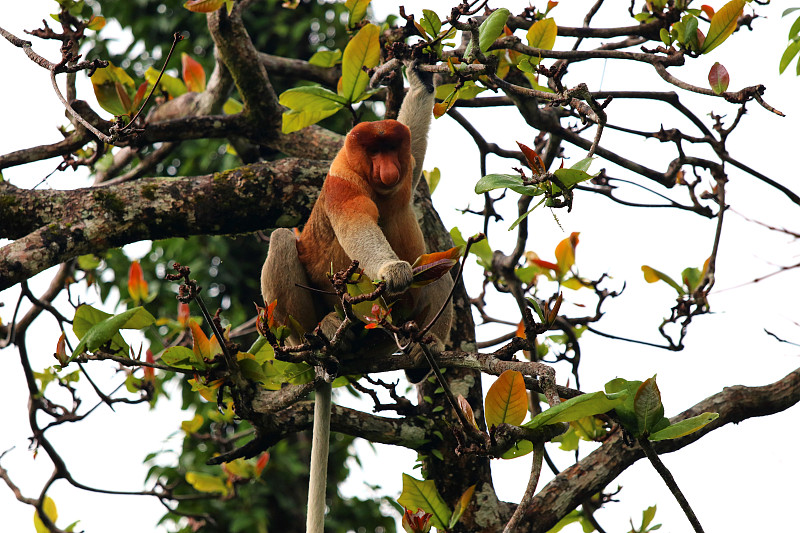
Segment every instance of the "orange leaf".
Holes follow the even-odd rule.
[[[181,326],[185,328],[187,324],[190,317],[190,310],[189,305],[185,303],[179,302],[178,305],[178,310],[177,319]]]
[[[522,321],[521,320],[517,327],[516,333],[516,337],[519,337],[525,339],[527,338],[526,335],[525,331],[524,322]]]
[[[208,362],[212,361],[216,355],[221,353],[221,349],[218,340],[215,336],[209,339],[200,327],[194,320],[190,320],[189,325],[192,333],[193,341],[193,351],[196,357],[200,360]]]
[[[66,342],[65,333],[62,333],[57,343],[57,349],[54,355],[58,361],[61,366],[65,366],[69,362],[69,358],[66,354]]]
[[[449,108],[448,104],[442,102],[434,104],[433,109],[433,115],[435,118],[439,118],[445,114]]]
[[[263,452],[260,456],[256,463],[255,468],[256,477],[260,476],[262,472],[267,464],[270,458],[269,452]]]
[[[714,17],[715,12],[714,10],[711,6],[703,4],[700,9],[704,12],[709,19],[709,20]]]
[[[516,425],[521,424],[525,417],[528,409],[527,395],[522,374],[514,370],[505,370],[490,388],[485,398],[485,412],[486,422],[489,427],[505,423]]]
[[[558,265],[558,277],[561,278],[571,269],[575,262],[575,250],[579,240],[579,232],[572,232],[570,237],[561,241],[556,247],[555,254]]]
[[[136,304],[146,299],[148,295],[148,283],[144,280],[142,269],[138,260],[131,262],[129,270],[129,276],[128,285],[129,295]]]
[[[468,402],[463,396],[459,394],[457,401],[459,407],[462,411],[467,419],[471,424],[477,428],[477,423],[475,419],[473,410]]]
[[[521,143],[517,142],[518,145],[526,159],[530,168],[536,176],[546,173],[546,170],[542,159],[536,151]]]
[[[439,252],[428,254],[424,254],[417,258],[412,267],[412,275],[413,277],[412,288],[420,287],[436,281],[443,276],[454,266],[458,263],[458,259],[465,248],[464,246],[458,246],[443,252]]]
[[[206,85],[206,76],[201,64],[184,52],[181,56],[182,70],[182,76],[188,91],[193,92],[204,92]]]

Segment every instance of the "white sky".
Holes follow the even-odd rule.
[[[581,388],[596,391],[612,378],[644,379],[656,374],[669,417],[732,384],[761,385],[773,382],[798,366],[800,349],[777,342],[762,331],[764,327],[789,340],[800,341],[796,304],[798,273],[791,272],[760,283],[711,295],[712,315],[697,319],[690,330],[685,351],[673,354],[630,344],[612,343],[588,334],[582,338]],[[581,231],[577,263],[584,277],[607,271],[613,276],[612,289],[627,281],[626,295],[607,306],[608,315],[597,328],[658,343],[656,328],[672,302],[674,292],[665,285],[646,285],[639,267],[645,263],[676,277],[685,266],[700,266],[710,251],[715,222],[675,212],[627,209],[584,193],[578,196],[572,213],[557,212],[563,231],[546,209],[532,214],[530,247],[544,259],[552,259],[554,245],[573,231]],[[793,480],[800,474],[796,453],[798,407],[778,415],[717,430],[698,443],[664,458],[707,531],[786,530],[784,516],[799,497]],[[682,79],[704,87],[710,65],[719,60],[731,72],[731,91],[761,82],[768,87],[764,99],[788,115],[780,119],[753,103],[727,146],[734,157],[797,190],[796,182],[797,77],[776,75],[791,19],[780,20],[783,5],[757,9],[769,18],[755,21],[755,31],[737,34],[720,48],[673,73]],[[151,413],[144,407],[118,406],[116,415],[103,408],[87,422],[53,431],[51,435],[80,481],[110,489],[139,490],[146,470],[141,461],[145,454],[171,444],[165,441],[189,415],[168,404]],[[0,123],[4,124],[0,154],[61,139],[56,126],[64,123],[63,111],[50,86],[48,74],[6,41],[0,42],[0,57],[7,76],[0,88]],[[460,215],[456,209],[480,203],[470,192],[478,178],[478,156],[468,136],[448,117],[434,123],[425,168],[442,168],[442,181],[433,198],[448,228],[458,224],[464,236],[478,232],[482,223],[477,217]],[[774,270],[774,266],[797,263],[798,245],[789,238],[761,229],[730,213],[726,222],[718,264],[717,290],[732,287]],[[36,496],[51,469],[44,453],[35,462],[27,450],[26,390],[15,351],[0,353],[0,371],[6,378],[0,399],[5,407],[4,432],[0,433],[0,452],[16,446],[2,461],[26,496]],[[79,520],[88,533],[113,529],[122,533],[149,530],[164,511],[152,498],[109,497],[78,491],[59,481],[50,493],[59,507],[60,526]],[[686,519],[652,467],[640,461],[610,486],[622,485],[621,503],[611,504],[595,516],[608,532],[629,530],[629,517],[638,525],[643,509],[658,503],[656,521],[664,524],[662,531],[688,531]],[[779,194],[738,171],[729,170],[728,203],[751,218],[797,231],[797,209]],[[364,468],[341,489],[348,494],[369,494],[368,483],[383,486],[379,494],[397,498],[401,487],[400,472],[412,473],[414,453],[359,442]],[[655,74],[618,62],[572,67],[567,85],[585,82],[593,89],[658,88]],[[516,140],[531,145],[536,132],[517,121],[512,110],[494,109],[466,113],[490,141],[510,150]],[[673,128],[668,108],[635,107],[617,100],[607,108],[611,122],[641,129]],[[653,168],[664,169],[675,152],[654,140],[644,141],[605,130],[603,145],[631,151]],[[499,498],[518,502],[527,481],[530,457],[492,463]],[[50,0],[30,0],[6,11],[0,26],[22,38],[24,29],[35,29],[56,4]],[[0,485],[4,531],[32,531],[32,511]],[[57,165],[57,160],[5,170],[5,178],[27,187],[37,183]],[[681,94],[682,101],[704,118],[709,111],[733,117],[737,108],[718,100]],[[565,0],[551,14],[562,25],[580,25],[589,1]],[[30,343],[35,369],[51,365],[57,334],[43,330],[41,343]],[[491,246],[510,251],[511,235],[504,230],[514,217],[510,216],[491,233]],[[629,3],[608,2],[592,22],[598,26],[614,25],[616,10]],[[17,291],[9,290],[0,295],[0,318],[9,323]],[[56,189],[76,186],[70,171],[52,176],[45,185]],[[36,51],[54,61],[58,58],[57,46],[32,39]],[[506,303],[489,312],[515,322],[519,318]],[[444,17],[451,2],[429,1],[424,4]],[[491,157],[488,171],[509,172],[509,163]],[[506,331],[484,325],[477,330],[484,340]],[[549,448],[558,466],[567,467],[572,457]],[[35,295],[42,291],[49,279],[46,272],[31,283]],[[380,15],[396,8],[397,2],[375,0]],[[607,167],[615,177],[631,177],[601,160],[592,169]],[[522,2],[490,2],[519,12]],[[566,384],[569,370],[558,367],[559,383]],[[566,148],[573,161],[585,156],[580,150]],[[716,9],[725,2],[708,1]],[[93,103],[91,92],[80,95]],[[45,316],[39,323],[53,325]],[[475,277],[466,280],[474,288]]]

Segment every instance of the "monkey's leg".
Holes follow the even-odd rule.
[[[261,289],[265,304],[269,305],[272,301],[277,300],[274,316],[279,323],[286,323],[289,314],[295,318],[307,332],[313,331],[317,323],[317,314],[311,294],[309,290],[296,286],[298,284],[306,287],[310,285],[306,271],[298,256],[295,236],[291,230],[284,228],[278,228],[271,234],[268,255],[262,269],[261,280]],[[298,344],[304,341],[292,335],[289,340],[291,344]]]

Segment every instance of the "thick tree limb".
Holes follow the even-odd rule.
[[[275,162],[256,164],[210,175],[187,178],[158,178],[138,180],[134,183],[63,191],[32,191],[17,188],[7,182],[0,182],[0,236],[17,240],[0,249],[0,290],[7,288],[47,268],[82,254],[100,252],[106,249],[145,239],[156,239],[203,234],[228,234],[245,233],[267,228],[296,226],[306,219],[317,196],[329,163],[296,159],[286,159]]]

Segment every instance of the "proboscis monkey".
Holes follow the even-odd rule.
[[[335,300],[297,286],[312,286],[325,291],[332,291],[326,272],[345,270],[354,259],[371,279],[385,279],[388,295],[400,295],[391,312],[414,320],[422,327],[436,314],[446,300],[453,281],[448,275],[422,288],[408,290],[412,281],[411,263],[426,251],[422,233],[412,206],[413,192],[421,176],[434,100],[434,87],[431,73],[420,72],[412,62],[405,70],[411,87],[402,104],[398,119],[358,124],[347,136],[343,147],[333,161],[319,197],[298,240],[290,229],[277,229],[271,235],[268,255],[263,268],[261,280],[262,293],[266,304],[278,299],[274,315],[278,321],[286,321],[288,314],[297,319],[306,331],[311,331],[322,321],[324,334],[332,333],[336,326],[334,310]],[[330,417],[330,385],[324,385],[317,390],[316,396],[307,522],[307,533],[322,533],[324,524],[325,493]],[[448,339],[452,312],[449,306],[431,330],[439,350]],[[392,341],[384,349],[390,353],[397,348]],[[297,344],[303,340],[290,337],[290,342]]]

